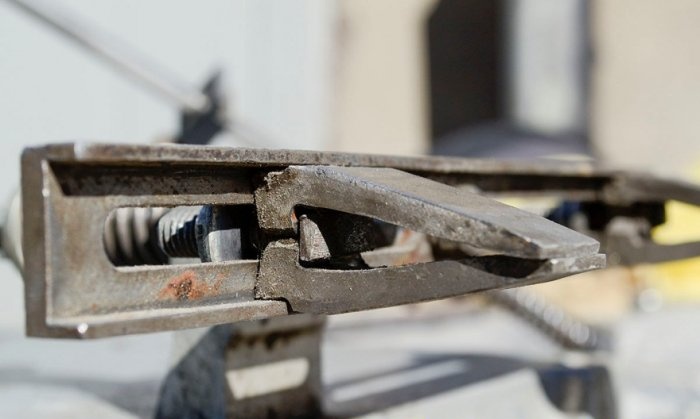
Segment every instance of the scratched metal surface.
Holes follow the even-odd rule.
[[[252,205],[255,190],[270,171],[284,169],[288,164],[310,165],[368,166],[372,169],[346,167],[342,176],[368,176],[362,170],[383,172],[362,181],[368,188],[342,206],[392,221],[400,221],[441,238],[467,217],[470,226],[483,227],[467,239],[477,242],[478,247],[495,248],[525,257],[578,256],[594,252],[595,242],[545,220],[522,216],[507,218],[513,210],[499,212],[496,207],[509,208],[464,191],[472,199],[457,202],[449,186],[431,187],[432,179],[454,186],[471,186],[484,193],[526,193],[572,199],[592,199],[616,205],[642,201],[657,202],[677,198],[689,203],[700,203],[700,189],[692,185],[628,173],[594,169],[586,165],[530,163],[460,159],[437,157],[418,158],[296,151],[174,146],[132,146],[63,144],[31,149],[23,154],[26,254],[41,250],[45,258],[29,257],[25,266],[26,282],[27,332],[32,335],[63,337],[93,337],[190,327],[287,314],[284,302],[254,300],[256,264],[255,260],[205,265],[119,268],[112,265],[99,245],[105,218],[117,207],[196,205],[207,204]],[[366,202],[376,207],[381,199],[368,197],[373,187],[379,195],[389,190],[395,192],[398,210],[410,209],[395,219],[392,211],[371,211],[351,205]],[[379,165],[403,170],[418,177],[417,185],[387,176]],[[308,186],[316,181],[319,194],[334,188],[314,178],[301,182]],[[448,217],[457,213],[456,221],[444,225],[425,221]],[[267,207],[282,207],[300,202],[277,200]],[[488,211],[476,204],[489,201]],[[261,296],[285,298],[280,294],[270,293]],[[432,210],[424,210],[433,199]],[[343,188],[334,191],[342,197]],[[468,211],[474,205],[482,210]],[[332,197],[324,196],[327,205]]]
[[[43,257],[27,258],[24,268],[26,281],[27,333],[38,336],[85,338],[193,327],[287,314],[287,307],[276,294],[272,300],[253,299],[257,265],[255,260],[185,266],[114,267],[101,245],[105,221],[112,210],[122,207],[200,205],[204,204],[249,205],[254,202],[253,192],[266,174],[289,163],[394,166],[426,176],[458,176],[451,181],[459,182],[462,175],[495,180],[494,175],[505,172],[534,175],[546,183],[558,177],[538,166],[522,167],[505,163],[443,158],[412,158],[307,152],[172,146],[51,145],[27,150],[23,155],[24,253],[42,251]],[[574,253],[574,257],[596,252],[595,241],[520,211],[520,217],[534,222],[498,226],[492,219],[484,232],[465,238],[476,240],[502,230],[505,242],[493,244],[507,252],[515,248],[507,239],[517,234],[508,230],[519,230],[527,248],[536,251],[517,253],[530,257],[546,258],[550,253]],[[575,167],[561,167],[553,173],[566,172],[562,179],[587,186],[589,193],[599,194],[599,176]],[[438,229],[464,231],[464,227],[437,224]],[[463,210],[459,217],[488,218],[489,214],[469,214]],[[518,210],[493,202],[505,215]],[[575,241],[572,248],[555,246],[561,241]],[[495,183],[502,187],[512,187],[507,177]],[[521,182],[522,187],[540,188],[544,185]],[[397,303],[421,301],[426,297],[417,296]],[[454,200],[450,189],[440,199]],[[549,239],[549,231],[566,233]],[[473,201],[490,202],[479,196],[473,196]],[[428,184],[422,194],[433,192]],[[424,184],[432,181],[413,176]],[[434,298],[456,294],[450,291]],[[485,289],[482,284],[469,290]],[[432,223],[424,223],[418,226],[428,228]],[[557,276],[567,274],[557,269]],[[536,250],[546,247],[548,252]]]

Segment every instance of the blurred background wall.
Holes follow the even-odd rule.
[[[211,0],[174,2],[163,0],[144,2],[133,0],[103,0],[35,1],[54,10],[60,15],[66,12],[115,37],[124,50],[140,52],[158,67],[163,67],[194,87],[199,87],[216,69],[223,72],[230,115],[255,130],[256,134],[277,146],[292,148],[323,148],[328,141],[331,110],[331,59],[336,30],[335,4],[331,1],[311,0],[283,2],[266,0],[246,1]],[[134,142],[146,143],[166,138],[177,130],[178,115],[175,107],[105,64],[44,25],[4,1],[0,5],[0,122],[3,134],[1,146],[3,174],[8,181],[0,184],[0,195],[6,195],[17,181],[19,152],[26,144],[76,140]]]
[[[593,130],[593,139],[603,158],[616,165],[635,166],[678,175],[687,175],[691,167],[700,165],[700,137],[699,133],[700,109],[700,27],[697,23],[700,18],[700,3],[692,0],[675,0],[666,2],[625,0],[612,2],[599,0],[592,3],[595,47],[593,69],[594,73]]]
[[[371,0],[340,0],[336,15],[337,31],[336,69],[334,83],[335,105],[333,137],[330,144],[333,148],[345,151],[367,151],[381,153],[422,154],[430,149],[429,105],[426,27],[427,19],[436,4],[437,0],[388,0],[379,2]]]
[[[60,2],[43,2],[61,11],[62,6],[119,39],[197,87],[215,70],[223,70],[230,107],[228,113],[262,138],[261,145],[412,154],[428,151],[435,134],[431,98],[431,64],[428,34],[473,26],[477,29],[464,32],[460,42],[446,45],[453,50],[481,47],[470,54],[490,55],[484,48],[497,35],[501,57],[490,72],[518,70],[516,75],[500,78],[510,96],[501,99],[509,108],[502,113],[522,115],[554,128],[572,115],[587,119],[589,110],[567,96],[566,88],[584,76],[572,64],[576,41],[568,27],[582,22],[575,14],[591,15],[580,35],[590,39],[590,139],[599,157],[616,165],[631,165],[678,174],[698,160],[700,148],[694,124],[700,97],[700,44],[696,43],[700,5],[692,0],[676,0],[662,4],[652,1],[504,0],[487,10],[476,1],[420,0],[351,1],[296,0],[292,2],[225,0],[170,2],[64,0]],[[3,146],[7,173],[17,173],[16,155],[25,143],[75,139],[142,142],[168,137],[178,122],[174,108],[7,3],[0,3],[0,121],[5,137]],[[430,23],[436,14],[450,6],[454,19]],[[519,50],[508,49],[509,39],[527,39]],[[485,73],[483,63],[473,61],[471,68]],[[475,91],[489,80],[482,79],[470,87]]]

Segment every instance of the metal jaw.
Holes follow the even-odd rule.
[[[485,170],[485,163],[446,159],[412,159],[324,153],[162,146],[98,146],[60,145],[26,150],[23,156],[23,252],[28,335],[84,338],[195,327],[285,315],[291,312],[338,313],[447,297],[466,293],[547,281],[603,266],[605,257],[598,254],[596,241],[552,222],[467,191],[432,180],[451,173],[474,176],[469,170]],[[118,266],[107,256],[105,228],[111,213],[120,208],[161,207],[202,206],[253,212],[258,219],[245,220],[261,256],[243,252],[240,259],[202,263]],[[403,266],[374,267],[348,262],[348,255],[331,260],[333,266],[302,264],[299,247],[300,234],[294,217],[303,210],[336,210],[330,217],[343,222],[350,215],[352,226],[364,224],[357,217],[380,224],[400,226],[441,239],[463,242],[485,252],[490,256],[469,255]],[[138,248],[143,235],[140,228],[135,233],[118,241]],[[335,253],[338,237],[323,231]],[[377,245],[368,241],[369,248],[339,247],[357,253]],[[203,260],[213,260],[207,255],[198,255]]]
[[[512,287],[547,281],[604,266],[604,255],[597,254],[598,242],[545,219],[472,193],[391,168],[320,166],[292,166],[281,172],[268,175],[265,185],[256,191],[258,221],[263,231],[289,237],[271,242],[263,252],[256,289],[256,298],[285,299],[293,311],[321,314],[333,314],[443,298],[479,291]],[[308,268],[301,265],[299,242],[294,239],[298,229],[294,210],[297,206],[328,209],[371,218],[429,235],[434,238],[469,244],[492,256],[463,256],[456,260],[441,260],[396,267],[350,270]],[[301,243],[305,242],[306,229],[301,229]]]

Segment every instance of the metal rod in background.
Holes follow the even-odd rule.
[[[148,60],[145,56],[136,53],[136,49],[124,44],[114,37],[80,19],[73,14],[68,13],[64,7],[59,11],[54,1],[50,7],[48,2],[31,0],[5,0],[9,3],[50,27],[64,36],[142,84],[185,111],[192,112],[206,112],[211,105],[209,99],[205,94],[181,81],[173,73],[167,73],[164,68]]]

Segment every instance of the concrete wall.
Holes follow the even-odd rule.
[[[677,175],[686,173],[692,165],[700,165],[700,24],[700,2],[693,0],[676,0],[663,2],[650,0],[623,0],[611,1],[597,0],[593,5],[595,48],[593,124],[593,138],[604,159],[611,164],[637,167]]]
[[[428,105],[426,69],[425,30],[424,26],[428,13],[437,0],[340,0],[338,12],[338,35],[336,55],[335,88],[332,148],[347,151],[399,154],[418,154],[427,151],[429,143]]]

